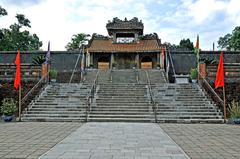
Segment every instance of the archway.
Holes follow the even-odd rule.
[[[141,61],[141,68],[144,69],[152,69],[152,58],[148,56],[146,56],[142,58]]]
[[[110,62],[109,57],[105,56],[101,56],[98,60],[98,69],[109,69],[109,60]]]

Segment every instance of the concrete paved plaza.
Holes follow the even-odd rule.
[[[41,122],[43,123],[37,122],[19,122],[21,123],[16,122],[6,123],[0,122],[0,159],[6,159],[19,158],[17,159],[30,158],[35,159],[47,151],[52,147],[58,143],[72,132],[81,126],[83,124],[77,123],[53,123]]]
[[[160,124],[164,130],[178,145],[182,147],[182,148],[191,158],[196,159],[240,159],[240,125],[220,124]]]
[[[16,123],[18,122],[6,123],[0,122],[0,159],[21,158],[37,158],[42,155],[42,158],[68,158],[72,158],[78,156],[77,158],[94,158],[103,159],[114,158],[135,158],[147,159],[154,158],[158,159],[165,158],[185,158],[183,153],[179,147],[173,141],[173,140],[181,147],[190,158],[197,159],[201,158],[206,159],[221,159],[240,158],[240,126],[236,125],[220,124],[171,124],[135,123],[88,123],[84,124],[78,123],[32,122],[26,122]],[[168,135],[173,139],[171,140]],[[167,136],[164,132],[168,134]]]
[[[159,126],[158,124],[148,123],[87,123],[80,128],[54,147],[44,155],[39,158],[44,159],[53,159],[57,158],[68,159],[162,159],[172,159],[170,158],[183,159],[188,158],[178,145],[175,144],[171,138],[167,136]]]

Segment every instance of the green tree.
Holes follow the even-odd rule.
[[[190,51],[194,50],[194,47],[193,42],[190,41],[190,39],[182,39],[180,42],[178,47],[181,49],[185,49]]]
[[[178,47],[178,45],[172,44],[168,42],[164,42],[163,45],[164,46],[172,50],[176,50]]]
[[[223,49],[230,50],[231,48],[230,43],[232,35],[231,34],[227,34],[224,36],[219,38],[218,43],[218,48]]]
[[[8,14],[6,10],[4,8],[3,9],[1,5],[0,7],[0,16],[4,16]]]
[[[229,34],[229,33],[224,36],[219,38],[218,43],[218,48],[222,49],[231,50],[240,50],[240,26],[237,26],[232,32],[232,34]]]
[[[65,47],[68,51],[77,50],[79,50],[79,44],[82,42],[84,42],[88,40],[88,36],[89,37],[91,36],[88,34],[82,33],[78,33],[80,34],[74,34],[71,39],[71,43],[70,41]]]
[[[9,28],[4,28],[0,30],[0,50],[3,51],[11,51],[19,49],[23,51],[40,50],[38,49],[42,46],[42,42],[41,42],[36,34],[30,34],[30,32],[26,30],[23,29],[25,28],[29,28],[31,27],[30,22],[30,20],[26,18],[25,17],[23,14],[17,14],[16,17],[18,22],[11,25],[10,26]],[[5,15],[8,13],[1,7],[0,6],[1,15]]]
[[[232,33],[232,38],[231,36],[230,44],[231,48],[233,48],[235,50],[240,50],[240,26],[239,26],[235,27],[235,28]]]
[[[1,5],[0,8],[0,17],[3,16],[7,15],[8,14],[6,10],[4,8],[3,9]],[[3,37],[3,30],[4,29],[0,28],[0,41]]]

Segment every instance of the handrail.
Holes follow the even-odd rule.
[[[78,63],[81,56],[82,56],[82,52],[80,50],[80,52],[77,59],[73,70],[69,81],[69,85],[71,83],[76,69]],[[81,69],[81,71],[82,71],[82,70]],[[82,78],[82,77],[81,76],[81,78]]]
[[[49,74],[50,70],[49,70],[46,75],[43,76],[31,89],[21,100],[21,104],[22,104],[26,101],[28,97],[39,85],[44,79],[45,81],[45,79]]]
[[[110,81],[112,84],[113,79],[112,75],[113,69],[110,69]]]
[[[157,124],[157,109],[155,101],[154,101],[152,92],[151,83],[150,81],[148,72],[145,70],[145,71],[147,78],[148,88],[150,96],[150,102],[151,100],[152,107],[154,114],[155,121]]]
[[[93,101],[94,95],[96,91],[96,88],[98,83],[99,69],[98,71],[95,78],[90,90],[88,96],[87,94],[86,105],[86,121],[88,121],[88,116],[91,110],[91,104]]]
[[[215,91],[209,83],[203,76],[201,73],[199,73],[200,77],[201,80],[202,78],[202,82],[200,82],[201,87],[205,90],[207,91],[210,91],[217,99],[216,103],[217,102],[218,104],[219,102],[222,107],[224,106],[224,102],[220,97]],[[206,89],[203,85],[203,84],[207,84],[206,85],[208,89],[206,90]]]
[[[174,75],[174,77],[176,77],[175,67],[174,66],[172,58],[170,51],[170,49],[168,49],[169,58],[170,58],[173,71]],[[173,79],[175,80],[175,78]]]

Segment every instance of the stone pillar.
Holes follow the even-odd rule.
[[[201,74],[200,79],[202,75],[202,78],[205,78],[207,75],[206,68],[206,64],[204,63],[199,63],[199,73]]]
[[[116,61],[114,61],[114,54],[112,52],[111,54],[110,67],[110,69],[114,69],[112,68],[112,64]]]
[[[135,63],[138,65],[135,67],[139,69],[140,67],[139,55],[138,52],[135,56]]]
[[[161,52],[157,53],[157,64],[159,64],[162,69],[163,67],[162,58],[160,53]]]
[[[90,65],[94,66],[93,65],[93,53],[90,54],[89,52],[90,60]]]
[[[135,40],[133,41],[138,42],[138,33],[134,33],[134,38]]]
[[[48,64],[42,64],[41,72],[41,76],[42,78],[45,77],[45,81],[47,81],[48,76],[47,72],[48,74]]]

